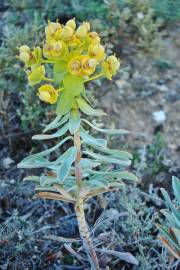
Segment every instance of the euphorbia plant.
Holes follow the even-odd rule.
[[[131,155],[125,151],[113,150],[108,148],[106,139],[98,138],[91,135],[88,128],[94,129],[98,132],[108,134],[125,134],[129,131],[119,129],[111,130],[103,129],[97,126],[85,119],[85,115],[92,116],[99,116],[105,114],[100,110],[95,109],[86,94],[85,86],[87,82],[103,76],[111,80],[112,76],[115,75],[120,65],[119,61],[115,55],[106,56],[104,46],[101,45],[100,38],[96,32],[91,32],[89,22],[83,22],[77,29],[75,20],[71,19],[64,26],[57,22],[49,22],[45,29],[45,40],[43,48],[36,47],[32,50],[26,45],[21,46],[19,57],[24,63],[29,82],[33,86],[38,84],[37,95],[42,101],[55,105],[57,115],[53,121],[45,127],[42,134],[34,135],[33,140],[52,140],[58,137],[58,141],[55,146],[39,153],[31,155],[23,160],[18,166],[20,168],[44,168],[45,170],[41,176],[31,176],[26,178],[26,180],[31,180],[36,182],[36,193],[38,197],[69,202],[74,204],[84,249],[86,250],[92,269],[99,269],[99,263],[85,218],[84,207],[84,202],[90,198],[108,191],[116,190],[123,184],[123,180],[136,180],[135,176],[125,170],[130,164]],[[51,154],[66,144],[66,151],[56,159],[52,161]],[[52,66],[53,72],[52,78],[46,77],[46,65]],[[113,170],[113,164],[117,166]],[[51,130],[55,130],[54,134]]]

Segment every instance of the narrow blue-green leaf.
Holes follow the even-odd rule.
[[[180,230],[180,220],[174,212],[172,212],[171,215],[173,219],[176,224],[176,228],[177,226]],[[180,211],[177,209],[177,211],[179,211],[178,213],[180,213]]]
[[[88,151],[83,151],[83,153],[96,159],[96,161],[99,161],[105,163],[109,163],[118,164],[122,166],[128,166],[132,163],[128,160],[120,160],[116,158],[114,158],[110,156],[104,156]]]
[[[84,140],[86,141],[82,141],[84,142],[88,145],[97,150],[103,153],[108,154],[114,157],[125,160],[132,159],[132,155],[129,153],[125,151],[116,150],[103,147],[96,144],[95,143],[95,142]]]
[[[37,176],[31,175],[33,176],[28,176],[23,179],[23,181],[30,181],[38,183],[40,182],[40,178],[41,177]]]
[[[32,159],[28,160],[24,161],[24,160],[17,165],[18,168],[30,169],[31,168],[47,168],[51,165],[51,161],[50,163],[47,159],[40,157],[34,160],[30,160]]]
[[[57,128],[67,122],[69,118],[69,114],[64,115],[63,117],[59,115],[49,124],[47,125],[43,131],[43,133],[44,133],[50,130]]]
[[[179,204],[180,204],[180,182],[178,178],[174,176],[172,178],[172,187],[173,185],[174,194]]]
[[[96,167],[100,165],[100,163],[95,161],[96,160],[92,160],[87,158],[82,158],[80,162],[80,167],[81,165],[83,169],[90,169]]]
[[[85,100],[84,98],[80,97],[76,98],[76,99],[78,106],[82,112],[86,114],[87,115],[94,116],[98,116],[106,114],[100,110],[93,109]]]
[[[177,241],[179,245],[179,251],[180,249],[180,230],[176,228],[172,228],[173,231],[176,237]]]
[[[162,193],[165,200],[165,202],[168,208],[171,209],[171,210],[174,214],[176,217],[176,218],[180,220],[180,212],[177,211],[175,207],[171,201],[171,200],[168,194],[164,188],[162,188],[160,189]]]
[[[48,149],[35,154],[29,156],[22,160],[18,165],[19,168],[20,164],[25,163],[31,161],[31,162],[35,160],[43,157],[53,152],[59,148],[61,146],[67,141],[69,140],[73,140],[74,139],[70,136],[68,136],[53,147]]]
[[[58,179],[56,177],[52,177],[44,175],[43,174],[40,178],[40,186],[44,186],[48,185],[57,184],[59,183]]]
[[[57,194],[57,190],[54,188],[50,186],[42,186],[38,185],[35,187],[35,191],[41,191],[54,192]]]
[[[69,124],[69,130],[71,134],[75,134],[79,128],[80,126],[80,115],[78,110],[73,109],[70,111]]]
[[[138,181],[138,179],[134,174],[127,171],[122,171],[118,170],[112,171],[101,171],[89,170],[87,171],[93,174],[98,175],[104,176],[103,175],[106,177],[107,176],[118,177],[125,180],[136,181]]]
[[[180,221],[177,220],[168,209],[162,209],[161,212],[166,218],[172,227],[173,226],[178,227],[180,230]]]
[[[100,132],[110,134],[115,134],[113,135],[118,134],[128,134],[129,132],[128,130],[120,129],[102,129],[89,122],[88,120],[84,119],[81,120],[96,130]]]
[[[38,134],[33,136],[32,139],[37,140],[43,140],[55,138],[63,136],[68,130],[68,123],[66,124],[56,132],[52,134]]]
[[[71,169],[72,164],[75,160],[77,155],[77,149],[74,145],[73,147],[71,147],[65,152],[66,154],[66,156],[63,161],[58,170],[58,178],[60,182],[63,182],[67,177],[68,176]]]
[[[88,184],[86,185],[93,187],[103,188],[108,189],[109,183],[107,180],[103,179],[92,179],[94,180],[91,179],[85,183]]]
[[[92,136],[88,133],[82,129],[81,128],[80,134],[81,138],[85,143],[85,141],[89,141],[97,145],[105,147],[107,146],[107,140],[103,139],[99,139]]]
[[[170,245],[174,246],[172,247],[175,248],[179,253],[180,251],[180,247],[175,241],[166,228],[158,224],[157,225],[158,227],[161,232],[165,237],[168,241]]]
[[[55,116],[57,117],[51,122],[47,125],[43,131],[45,134],[45,132],[54,128],[55,128],[58,122],[59,120],[60,122],[61,116],[57,115],[59,116]]]
[[[116,181],[118,180],[114,181],[110,181],[109,186],[113,188],[117,188],[115,189],[119,188],[118,189],[122,187],[124,187],[124,183],[120,181]]]

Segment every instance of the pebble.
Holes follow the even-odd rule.
[[[115,84],[116,82],[116,84],[119,88],[123,88],[127,86],[127,84],[128,84],[126,80],[116,80]]]
[[[158,88],[161,92],[167,92],[169,90],[167,86],[163,84],[164,85],[159,85]]]
[[[3,158],[2,162],[2,166],[6,169],[10,168],[12,166],[10,165],[14,163],[14,160],[9,157],[5,157],[7,158]]]
[[[158,110],[160,111],[156,111],[152,113],[153,120],[159,124],[165,123],[164,122],[166,119],[166,115],[164,111],[162,110]]]

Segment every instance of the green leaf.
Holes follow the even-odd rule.
[[[35,191],[42,191],[55,192],[57,193],[57,190],[54,188],[50,186],[45,186],[47,187],[38,185],[35,187]]]
[[[163,234],[170,244],[170,245],[174,246],[172,247],[174,248],[179,252],[180,252],[180,248],[179,246],[175,241],[171,235],[166,228],[158,224],[157,225],[158,227],[162,234]]]
[[[68,130],[68,124],[66,124],[56,132],[52,134],[38,134],[33,136],[32,139],[37,140],[43,140],[55,138],[63,136]]]
[[[74,98],[72,92],[68,91],[65,88],[64,90],[61,94],[59,99],[56,111],[58,115],[62,116],[66,114],[71,110]]]
[[[95,175],[107,176],[108,177],[110,176],[118,178],[116,177],[118,177],[125,180],[136,181],[138,180],[136,176],[134,174],[127,171],[122,171],[118,170],[112,171],[99,171],[89,170],[87,171]]]
[[[161,212],[166,218],[169,222],[171,225],[172,226],[174,226],[180,228],[180,221],[179,221],[175,218],[174,217],[171,212],[167,209],[162,209]]]
[[[89,122],[88,120],[84,119],[81,120],[96,130],[103,133],[112,134],[128,134],[129,132],[129,131],[122,129],[110,129],[112,130],[106,129],[102,129]]]
[[[40,177],[40,186],[44,186],[48,185],[57,184],[58,183],[58,179],[55,177],[43,175]]]
[[[107,140],[103,139],[99,139],[92,136],[81,128],[80,134],[81,138],[84,142],[86,141],[90,141],[90,142],[95,144],[96,145],[104,147],[108,146],[107,145]]]
[[[104,163],[109,163],[118,164],[122,166],[126,166],[125,167],[130,165],[132,163],[128,160],[120,160],[116,158],[114,158],[111,156],[104,156],[88,151],[83,151],[83,153],[94,158],[97,161]]]
[[[58,178],[60,182],[63,182],[69,174],[69,171],[70,173],[72,163],[75,161],[77,154],[77,147],[73,146],[74,147],[71,147],[65,152],[66,154],[64,159],[61,165],[58,170]]]
[[[56,115],[56,117],[52,122],[47,125],[43,131],[43,133],[44,133],[49,130],[56,128],[57,123],[58,123],[61,118],[62,117],[58,115],[57,117]]]
[[[176,224],[176,228],[177,226],[180,230],[180,220],[174,212],[172,212],[171,215],[173,219]],[[180,210],[176,210],[178,211]],[[179,213],[180,213],[179,211],[178,214]]]
[[[84,87],[84,82],[82,77],[80,77],[73,75],[69,73],[67,74],[66,74],[63,80],[63,84],[66,92],[67,90],[73,97],[78,96],[79,96],[82,91],[83,91]]]
[[[160,189],[162,193],[165,200],[166,204],[169,209],[171,209],[171,210],[174,214],[177,219],[180,220],[180,214],[171,201],[171,200],[168,194],[164,188],[162,188]]]
[[[176,228],[171,228],[173,231],[176,237],[177,241],[179,245],[179,251],[180,249],[180,230]]]
[[[38,183],[40,182],[40,178],[41,177],[37,176],[31,175],[33,176],[28,176],[23,179],[23,181],[30,181]]]
[[[30,160],[24,161],[24,160],[20,162],[17,166],[19,168],[23,168],[27,169],[34,168],[48,168],[51,164],[51,162],[50,162],[46,159],[40,157],[36,160]]]
[[[89,169],[96,167],[100,165],[101,164],[93,160],[86,158],[82,158],[80,161],[80,167],[81,165],[82,169],[86,169],[84,170]]]
[[[86,182],[86,186],[92,187],[105,188],[107,190],[109,185],[108,181],[104,179],[90,179],[90,180]]]
[[[36,154],[31,155],[22,160],[18,165],[18,168],[27,168],[26,166],[30,163],[31,165],[34,161],[35,164],[35,162],[40,161],[41,158],[53,152],[61,146],[67,141],[69,140],[73,140],[74,139],[70,136],[67,137],[61,141],[56,145],[53,147],[46,150],[40,152]]]
[[[178,178],[174,176],[172,178],[172,184],[174,192],[174,194],[176,198],[180,205],[180,182]]]
[[[118,189],[124,187],[124,184],[120,181],[116,181],[118,180],[115,181],[111,181],[109,184],[110,187],[115,188],[117,189],[118,187]]]
[[[50,123],[47,125],[43,131],[43,133],[44,133],[50,130],[57,128],[67,122],[69,118],[69,114],[64,115],[63,117],[59,115]]]
[[[53,69],[54,82],[57,84],[61,84],[60,83],[63,79],[66,73],[67,73],[66,69],[67,71],[67,65],[64,61],[60,61],[56,63],[55,62]]]
[[[76,98],[76,99],[78,106],[82,112],[86,114],[87,115],[94,116],[98,116],[106,114],[104,113],[100,110],[96,110],[91,107],[85,100],[84,98],[80,97]]]
[[[69,130],[71,134],[75,134],[79,128],[80,126],[80,115],[78,110],[73,109],[73,111],[72,109],[70,113],[69,124]]]
[[[99,151],[117,158],[125,160],[132,159],[132,155],[129,153],[125,151],[116,150],[103,147],[96,144],[94,143],[96,142],[89,141],[85,140],[87,141],[82,141],[84,142],[88,145]]]

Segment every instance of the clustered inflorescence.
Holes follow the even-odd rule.
[[[104,47],[101,43],[100,38],[96,32],[90,32],[90,24],[87,22],[83,22],[80,26],[76,27],[75,19],[71,19],[64,25],[62,25],[58,22],[48,22],[48,24],[45,28],[45,42],[42,48],[36,47],[32,50],[26,45],[21,46],[19,49],[19,59],[25,63],[25,67],[30,85],[34,85],[46,81],[46,84],[41,85],[38,89],[38,93],[37,94],[41,100],[51,104],[55,104],[60,96],[61,92],[66,91],[66,82],[71,80],[76,86],[79,82],[82,85],[89,80],[91,80],[100,76],[104,76],[111,80],[112,76],[115,75],[120,65],[119,61],[115,55],[106,56]],[[71,107],[75,106],[76,108],[77,105],[73,97],[80,95],[83,91],[85,87],[80,87],[79,90],[74,90],[74,93],[68,93],[72,98],[72,102]],[[54,64],[54,68],[53,78],[47,78],[45,64],[49,64]],[[94,73],[95,77],[91,77]]]

